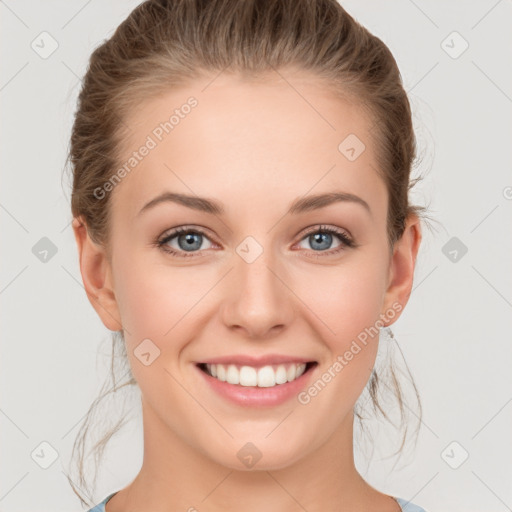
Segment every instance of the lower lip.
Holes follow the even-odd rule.
[[[197,369],[214,391],[225,398],[238,405],[247,406],[258,406],[262,407],[279,405],[298,395],[304,388],[317,365],[315,364],[299,377],[293,381],[271,387],[244,386],[231,384],[219,380],[211,376],[201,369],[196,365]]]

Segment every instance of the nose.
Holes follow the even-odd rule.
[[[279,333],[290,324],[293,317],[293,299],[294,295],[286,283],[286,271],[282,265],[278,265],[276,260],[271,257],[270,251],[264,251],[256,260],[249,263],[235,254],[235,265],[224,285],[225,289],[225,299],[221,308],[222,320],[229,330],[239,330],[243,336],[252,339],[266,339]]]

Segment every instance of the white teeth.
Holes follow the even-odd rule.
[[[296,369],[295,365],[292,365],[288,368],[287,373],[287,379],[289,382],[294,380],[296,376]]]
[[[224,366],[222,365],[211,365],[217,367],[216,370],[217,375],[216,378],[221,381],[226,381],[226,371]]]
[[[306,364],[304,363],[298,364],[294,363],[285,366],[284,364],[274,366],[268,365],[257,369],[249,366],[243,366],[240,368],[233,364],[226,365],[218,364],[206,364],[207,373],[221,381],[227,382],[230,384],[246,386],[271,387],[293,381],[298,378],[305,372]]]
[[[240,375],[237,369],[234,365],[229,365],[227,370],[226,377],[226,381],[231,384],[239,384],[240,380]]]
[[[286,369],[283,365],[279,365],[275,374],[275,382],[278,384],[283,384],[287,382],[287,373]]]
[[[272,387],[276,385],[275,373],[271,366],[266,366],[258,369],[258,381],[257,383],[258,387]]]
[[[239,372],[239,381],[240,385],[245,386],[257,386],[257,373],[256,369],[248,366],[243,366]]]

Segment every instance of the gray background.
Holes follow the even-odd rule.
[[[412,197],[417,203],[430,205],[430,213],[439,221],[432,232],[425,228],[413,292],[406,310],[393,329],[418,386],[424,406],[423,424],[416,450],[410,448],[398,467],[391,471],[393,460],[378,456],[361,470],[371,484],[381,490],[411,500],[432,512],[512,511],[512,372],[511,313],[512,303],[511,240],[512,181],[510,148],[512,140],[512,4],[511,0],[461,1],[341,1],[345,8],[390,47],[398,62],[413,107],[420,157],[418,172],[428,173]],[[2,448],[0,475],[0,511],[77,511],[81,509],[63,474],[79,424],[99,389],[109,362],[110,333],[102,325],[83,291],[72,230],[67,180],[61,180],[77,93],[89,54],[127,15],[139,1],[37,1],[0,1],[1,45],[0,99],[2,104],[0,213],[1,233],[0,299],[2,312],[0,429]],[[113,442],[99,480],[97,501],[128,483],[138,473],[142,451],[140,423],[132,422]],[[56,248],[43,262],[36,255],[46,236]],[[374,440],[384,456],[389,439],[383,433]],[[50,444],[59,457],[46,469],[41,468],[52,454]],[[59,45],[50,56],[40,54],[51,50],[52,39]]]

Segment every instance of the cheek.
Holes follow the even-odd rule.
[[[322,275],[312,276],[303,275],[299,278],[300,286],[300,295],[305,297],[304,302],[313,310],[317,317],[316,324],[324,324],[321,330],[332,349],[339,352],[345,350],[345,346],[367,328],[375,324],[382,309],[385,293],[385,282],[386,270],[383,264],[378,259],[364,258],[355,259],[324,270]]]
[[[173,312],[172,303],[176,301],[176,293],[169,289],[164,293],[161,280],[157,282],[151,274],[142,270],[143,267],[134,265],[129,272],[124,272],[120,279],[118,289],[118,302],[123,325],[129,335],[124,337],[136,343],[136,337],[159,338],[173,325]]]
[[[152,401],[153,408],[157,409],[166,403],[170,406],[181,399],[179,386],[175,385],[172,375],[178,375],[177,367],[180,354],[193,335],[191,330],[195,319],[193,306],[201,295],[199,289],[192,290],[184,285],[183,273],[155,266],[127,262],[118,267],[119,274],[118,299],[121,317],[125,331],[124,336],[128,356],[134,377],[147,400]]]
[[[153,259],[158,255],[156,248],[133,247],[126,241],[131,240],[129,233],[119,230],[113,241],[115,252],[117,256],[113,266],[116,298],[123,324],[128,334],[127,339],[131,336],[133,343],[137,336],[161,338],[172,326],[175,322],[174,315],[176,308],[180,304],[182,289],[180,281],[179,271],[174,271]]]
[[[330,267],[321,279],[315,280],[301,276],[301,292],[307,298],[303,301],[316,313],[309,320],[316,326],[315,330],[321,334],[323,344],[327,350],[328,356],[319,372],[327,384],[328,389],[317,402],[316,407],[325,414],[332,414],[333,425],[342,418],[356,401],[369,379],[377,355],[381,323],[380,316],[384,302],[387,272],[386,261],[369,251],[367,254],[345,261],[338,266]],[[332,403],[337,403],[336,413],[332,412]],[[317,286],[311,286],[311,282],[315,282]]]
[[[128,348],[132,351],[145,339],[151,339],[161,351],[160,363],[174,366],[182,349],[195,335],[202,325],[201,317],[209,303],[208,292],[218,279],[211,271],[201,273],[197,267],[172,268],[164,265],[141,260],[139,261],[129,261],[119,262],[117,269],[116,292],[122,322],[125,329],[125,340]]]
[[[300,397],[300,403],[315,410],[314,421],[319,431],[328,424],[330,429],[336,428],[354,405],[361,394],[371,375],[378,349],[380,326],[380,314],[382,310],[385,288],[386,267],[377,259],[356,264],[349,264],[332,267],[329,277],[317,282],[318,286],[312,287],[304,279],[302,291],[308,296],[304,302],[314,310],[316,331],[321,333],[323,343],[327,349],[329,355],[319,370],[317,379]]]

